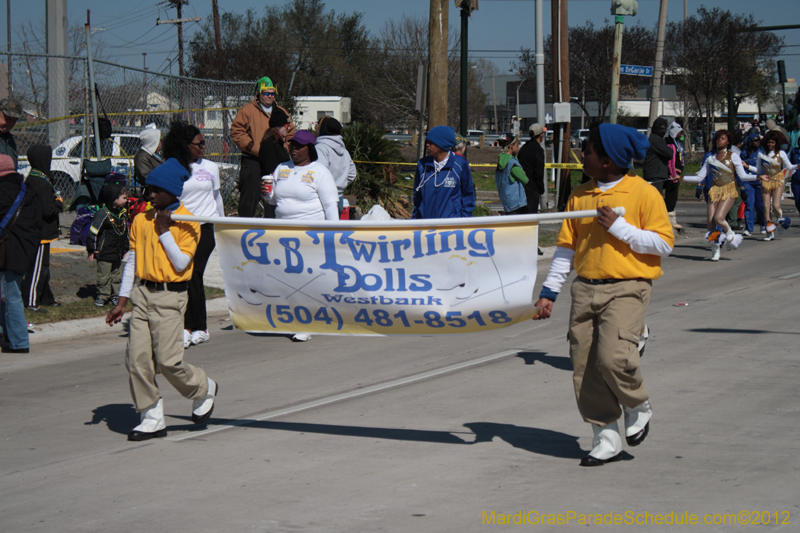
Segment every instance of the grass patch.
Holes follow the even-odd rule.
[[[34,312],[26,309],[25,312],[27,322],[35,324],[41,324],[64,321],[105,316],[111,308],[109,304],[101,308],[94,305],[95,297],[90,297],[74,301],[64,303],[60,306],[54,307],[46,307],[47,312]],[[205,286],[205,294],[207,300],[224,296],[224,290],[214,287]]]
[[[484,191],[496,191],[496,184],[493,171],[489,172],[473,172],[473,184],[475,190]]]
[[[554,246],[556,243],[560,228],[560,225],[557,225],[558,229],[551,230],[549,229],[543,229],[543,227],[540,223],[539,228],[539,247],[545,247]]]

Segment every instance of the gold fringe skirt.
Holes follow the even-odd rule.
[[[737,183],[732,181],[725,186],[712,186],[709,190],[708,194],[710,202],[719,202],[727,200],[729,198],[739,198]]]
[[[762,191],[771,191],[780,188],[784,187],[784,180],[776,180],[774,179],[770,181],[762,181],[761,184]]]

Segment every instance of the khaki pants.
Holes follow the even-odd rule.
[[[188,298],[186,292],[152,291],[142,286],[135,286],[129,297],[133,307],[125,363],[130,375],[130,389],[137,413],[152,406],[161,398],[155,380],[156,368],[177,389],[180,394],[189,399],[203,398],[207,393],[208,385],[204,370],[183,362],[184,349],[183,345],[184,315]]]
[[[629,280],[606,284],[593,285],[577,278],[571,286],[572,303],[569,332],[570,354],[574,370],[573,375],[574,388],[579,410],[584,420],[592,424],[605,425],[619,419],[622,413],[620,405],[634,407],[649,399],[639,367],[638,340],[643,327],[652,285],[651,280]]]

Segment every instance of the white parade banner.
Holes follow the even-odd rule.
[[[227,302],[234,327],[248,332],[301,333],[340,335],[420,335],[476,332],[505,327],[531,318],[536,314],[534,288],[537,270],[538,224],[542,220],[597,217],[596,210],[567,213],[426,220],[352,221],[299,221],[255,218],[172,216],[176,220],[214,223],[218,257],[223,276]]]

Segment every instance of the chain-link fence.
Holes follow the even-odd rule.
[[[227,213],[235,212],[238,199],[235,183],[239,173],[240,151],[230,138],[229,127],[239,108],[252,98],[253,82],[232,82],[186,78],[118,65],[107,61],[93,60],[93,69],[98,98],[96,103],[98,115],[109,119],[112,125],[112,137],[101,142],[101,158],[111,158],[114,171],[133,177],[133,158],[140,146],[138,134],[144,126],[153,123],[165,133],[172,115],[178,115],[200,128],[206,139],[206,157],[220,165],[221,190]],[[55,185],[66,197],[70,197],[80,180],[83,158],[96,158],[88,62],[86,57],[12,53],[0,52],[2,56],[10,57],[12,64],[12,94],[21,101],[25,114],[13,130],[20,156],[20,170],[25,174],[29,168],[25,156],[29,147],[35,144],[50,144],[54,149],[52,167]]]

